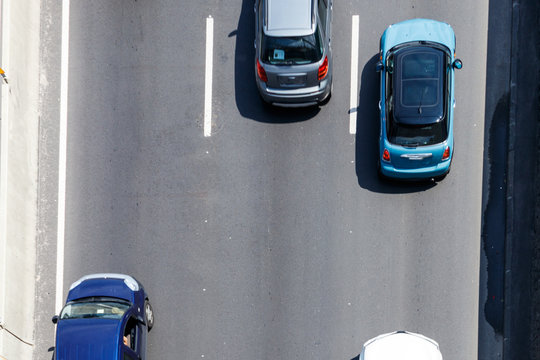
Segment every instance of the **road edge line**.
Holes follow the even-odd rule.
[[[68,94],[68,76],[69,54],[69,14],[70,0],[63,0],[62,5],[62,24],[61,57],[60,109],[59,147],[58,182],[58,203],[57,236],[56,284],[55,310],[57,315],[62,308],[63,298],[64,264],[65,238],[65,212],[67,153],[67,126]]]

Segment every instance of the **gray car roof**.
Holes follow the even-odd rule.
[[[313,33],[315,29],[315,25],[313,9],[313,0],[267,0],[266,19],[265,34],[269,36],[304,36]]]

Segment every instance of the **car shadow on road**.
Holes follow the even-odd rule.
[[[402,182],[380,179],[377,173],[378,141],[380,126],[378,105],[380,84],[379,83],[379,74],[376,70],[376,63],[380,55],[375,53],[365,65],[362,71],[361,78],[361,85],[359,99],[359,105],[356,110],[357,118],[356,141],[355,157],[356,171],[359,186],[372,192],[385,193],[410,193],[414,192],[425,191],[435,186],[436,182],[432,181],[410,182]]]
[[[243,0],[242,7],[237,29],[228,35],[230,37],[236,36],[235,59],[235,73],[234,77],[235,85],[235,99],[238,110],[243,117],[257,121],[267,123],[289,123],[305,121],[314,117],[318,114],[320,110],[318,106],[306,108],[278,108],[265,104],[259,96],[257,87],[255,83],[255,75],[254,60],[255,56],[254,41],[255,17],[253,0]]]

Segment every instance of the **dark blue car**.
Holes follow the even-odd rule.
[[[119,274],[91,274],[83,277],[71,285],[66,303],[59,316],[54,316],[52,320],[57,326],[56,335],[55,360],[144,360],[146,356],[147,334],[154,325],[154,315],[146,293],[143,287],[137,280],[130,276]]]

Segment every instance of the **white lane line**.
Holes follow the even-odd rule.
[[[352,26],[351,49],[351,79],[350,98],[349,121],[349,130],[350,134],[356,134],[357,124],[358,93],[358,55],[359,33],[359,15],[352,15]]]
[[[59,142],[58,187],[57,242],[56,291],[55,310],[58,315],[62,307],[63,301],[64,265],[65,229],[65,208],[66,186],[66,170],[67,148],[67,127],[68,93],[68,71],[69,49],[69,28],[70,0],[63,0],[62,5],[62,29],[61,52],[60,116]]]
[[[204,115],[204,136],[207,137],[211,136],[211,129],[212,107],[212,86],[213,56],[213,19],[210,15],[206,20],[206,53],[205,76],[205,92]]]
[[[9,85],[2,85],[0,117],[1,115],[1,133],[0,166],[0,260],[2,269],[0,269],[0,294],[6,294],[6,280],[5,276],[6,272],[7,246],[7,201],[8,159],[9,123]],[[10,45],[10,0],[2,0],[1,5],[2,37],[2,68],[9,74],[10,67],[9,63]],[[5,299],[0,299],[0,321],[4,321],[5,317]],[[0,350],[2,346],[0,343]]]

